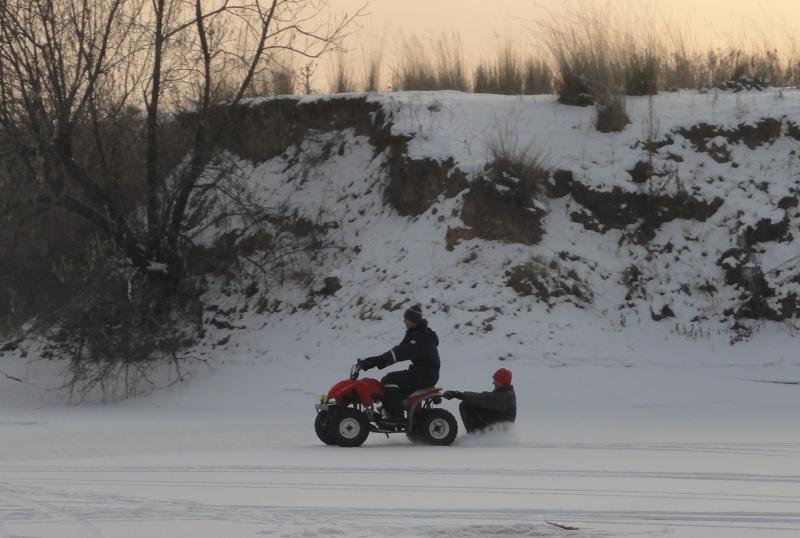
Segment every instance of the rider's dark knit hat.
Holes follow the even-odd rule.
[[[404,319],[408,320],[416,324],[422,322],[423,318],[421,305],[416,304],[408,308],[404,313]]]

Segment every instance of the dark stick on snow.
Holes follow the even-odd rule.
[[[24,381],[24,380],[14,376],[12,376],[1,370],[0,369],[0,373],[2,373],[7,379],[15,381],[22,383],[29,384],[28,382]]]
[[[567,525],[548,521],[545,521],[547,524],[564,530],[568,530],[572,531],[575,530],[579,530],[579,528],[577,527]]]
[[[744,379],[745,381],[749,381],[753,382],[773,384],[788,385],[800,385],[800,381],[778,380],[751,379]]]

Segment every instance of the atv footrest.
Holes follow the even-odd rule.
[[[376,433],[383,433],[387,434],[392,433],[400,433],[406,430],[405,424],[391,424],[393,425],[385,424],[378,424],[370,426],[370,431]]]

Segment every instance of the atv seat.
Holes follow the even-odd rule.
[[[434,396],[441,394],[441,389],[436,387],[426,388],[420,389],[409,394],[403,402],[403,407],[408,409],[415,405],[419,401],[429,397]]]

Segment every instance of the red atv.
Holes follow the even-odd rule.
[[[404,433],[414,442],[444,446],[450,445],[456,437],[458,428],[455,417],[448,410],[432,407],[441,403],[442,388],[434,387],[418,390],[407,396],[403,403],[404,417],[402,422],[387,422],[381,418],[381,409],[374,406],[383,399],[384,389],[379,380],[371,378],[358,379],[359,373],[363,370],[362,361],[358,360],[351,368],[350,377],[335,384],[315,407],[317,411],[315,422],[315,431],[320,440],[326,444],[347,447],[356,447],[363,444],[370,432],[389,434],[394,433]]]

